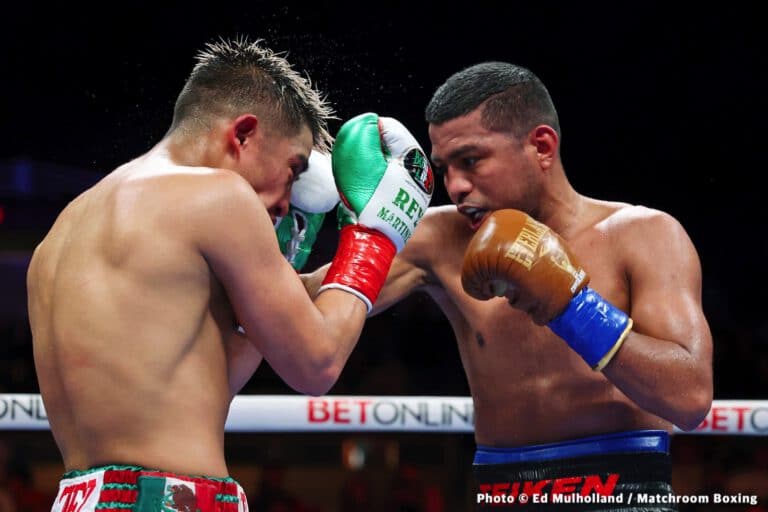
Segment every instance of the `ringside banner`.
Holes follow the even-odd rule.
[[[226,432],[336,432],[343,431],[472,433],[474,420],[472,399],[468,397],[412,396],[352,396],[330,395],[319,397],[296,395],[239,395],[233,399],[226,425]],[[690,432],[674,431],[679,434],[768,435],[768,400],[715,400],[710,411],[698,428]],[[0,430],[48,430],[49,426],[44,404],[39,394],[0,394]]]

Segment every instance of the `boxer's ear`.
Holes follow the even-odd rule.
[[[236,118],[232,123],[228,132],[228,140],[231,150],[238,154],[248,145],[252,143],[258,128],[258,121],[257,117],[251,114],[245,114]]]
[[[541,169],[545,170],[550,169],[557,155],[557,150],[559,143],[559,137],[556,131],[550,125],[539,125],[529,132],[528,138],[528,142],[535,151],[537,160]]]

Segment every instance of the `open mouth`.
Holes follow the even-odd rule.
[[[469,219],[472,229],[474,230],[478,228],[489,214],[490,211],[482,208],[472,207],[462,207],[458,210]]]

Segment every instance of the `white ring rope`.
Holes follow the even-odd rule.
[[[400,432],[473,433],[473,405],[470,397],[424,396],[352,396],[330,395],[319,397],[299,395],[237,395],[232,402],[226,424],[226,432]],[[768,400],[715,400],[706,418],[696,430],[689,432],[675,431],[679,434],[768,435]],[[48,430],[49,425],[40,394],[0,394],[0,430]]]

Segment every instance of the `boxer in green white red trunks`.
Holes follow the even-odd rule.
[[[149,470],[135,466],[119,465],[106,465],[83,471],[72,471],[65,474],[59,485],[59,490],[51,512],[124,512],[128,510],[135,512],[248,512],[246,496],[241,486],[232,478],[215,478],[183,476],[172,473]]]

